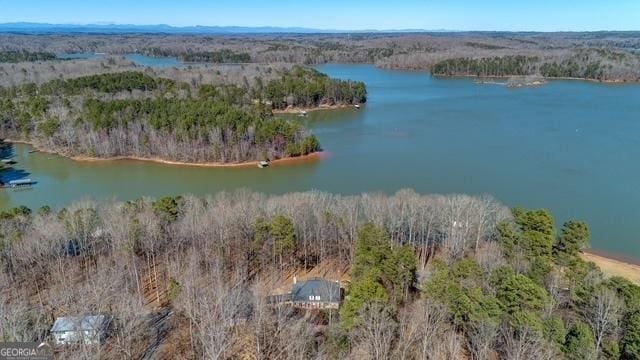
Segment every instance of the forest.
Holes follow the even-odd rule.
[[[279,109],[285,108],[289,106],[311,108],[315,107],[322,103],[331,105],[338,104],[360,104],[366,102],[366,88],[364,83],[332,79],[314,69],[296,66],[289,72],[285,74],[279,79],[270,81],[264,88],[262,95],[264,99],[272,103],[274,108]]]
[[[536,75],[551,78],[575,78],[604,81],[612,79],[606,75],[613,65],[604,63],[599,60],[590,61],[589,54],[583,54],[571,58],[559,60],[547,61],[537,57],[511,56],[487,58],[457,58],[444,60],[435,64],[431,70],[434,75],[452,76],[465,76],[469,75],[481,77],[493,77]]]
[[[447,76],[458,75],[472,75],[482,77],[520,75],[529,75],[533,72],[530,69],[531,63],[538,60],[537,58],[530,58],[522,56],[517,56],[513,57],[502,57],[477,59],[471,58],[459,58],[449,59],[439,62],[433,66],[431,70],[434,75],[443,75]]]
[[[251,55],[245,52],[239,53],[229,49],[225,49],[210,51],[185,51],[187,52],[174,51],[171,49],[166,49],[155,47],[151,48],[146,48],[141,52],[142,54],[154,57],[177,57],[181,60],[190,63],[231,63],[235,64],[240,63],[247,63],[251,62]]]
[[[600,81],[615,82],[640,81],[640,32],[583,32],[567,33],[503,32],[371,33],[339,34],[300,34],[154,35],[134,34],[118,35],[82,34],[62,35],[31,35],[3,34],[0,51],[17,51],[63,53],[101,52],[116,55],[139,53],[154,56],[173,56],[189,61],[202,61],[210,63],[247,62],[258,64],[286,63],[291,64],[356,63],[374,64],[378,67],[433,71],[436,64],[440,70],[433,73],[446,74],[441,67],[457,75],[498,74],[506,76],[519,75],[531,75],[551,77],[585,78]],[[464,62],[480,63],[480,68],[471,65]],[[525,62],[513,67],[514,60]]]
[[[236,53],[232,51],[227,49],[223,49],[223,50],[211,52],[204,52],[190,53],[184,54],[180,57],[183,61],[190,62],[202,62],[225,63],[245,63],[250,62],[251,58],[248,53]]]
[[[120,73],[109,73],[98,75],[85,76],[77,78],[63,80],[59,79],[52,80],[40,86],[37,92],[42,95],[54,95],[61,92],[67,95],[80,95],[83,90],[91,90],[104,93],[114,93],[137,90],[142,91],[151,91],[155,90],[164,83],[173,86],[175,83],[166,79],[156,79],[150,76],[140,72],[129,71]],[[22,88],[31,87],[33,85],[26,85]]]
[[[304,155],[321,150],[319,142],[297,122],[274,117],[271,110],[292,107],[317,107],[323,104],[353,104],[366,102],[366,90],[363,83],[335,80],[314,70],[296,66],[281,71],[279,75],[264,80],[258,75],[251,85],[244,76],[239,84],[206,84],[201,75],[198,82],[187,83],[138,71],[109,72],[68,78],[54,78],[40,84],[30,82],[0,89],[0,117],[2,121],[0,135],[4,138],[29,141],[42,148],[69,156],[158,158],[168,160],[197,163],[212,162],[242,162]]]
[[[135,359],[139,358],[280,359],[636,359],[640,357],[640,287],[624,279],[606,276],[592,263],[583,262],[579,253],[589,245],[589,226],[582,221],[570,219],[558,227],[548,210],[509,209],[489,196],[423,195],[405,189],[393,195],[369,194],[343,196],[314,191],[271,196],[243,190],[203,198],[183,196],[120,202],[78,202],[63,208],[16,208],[0,213],[0,341],[47,341],[48,330],[56,317],[92,313],[107,314],[115,319],[107,340],[99,346],[60,347],[58,355],[65,358]],[[265,301],[269,295],[293,274],[324,266],[330,270],[324,276],[339,280],[346,294],[339,310],[302,310]],[[151,276],[156,284],[150,295],[143,285]]]
[[[0,51],[0,63],[9,63],[28,62],[39,61],[54,60],[58,58],[55,54],[47,52],[39,52],[17,51]]]

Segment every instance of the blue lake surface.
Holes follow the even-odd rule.
[[[133,62],[137,65],[153,67],[159,68],[174,67],[182,67],[183,63],[175,57],[152,57],[144,55],[138,54],[128,54],[124,57]]]
[[[134,53],[124,55],[125,58],[135,63],[136,65],[160,68],[173,67],[182,67],[183,63],[176,57],[153,57]],[[65,53],[57,54],[57,58],[68,60],[89,60],[101,58],[107,54],[86,52],[84,53]]]
[[[88,52],[83,52],[85,53],[64,53],[56,54],[57,57],[61,59],[70,60],[82,60],[95,59],[104,56],[104,54],[100,54]]]

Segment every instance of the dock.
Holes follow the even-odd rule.
[[[36,182],[31,179],[25,178],[27,179],[24,179],[12,180],[7,183],[3,184],[3,187],[8,188],[20,188],[29,187],[36,183]]]

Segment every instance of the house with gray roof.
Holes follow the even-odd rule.
[[[290,293],[286,294],[271,296],[268,301],[273,304],[289,304],[299,308],[312,309],[335,309],[339,308],[342,298],[343,293],[339,283],[321,278],[312,278],[305,281],[298,282],[294,276],[294,283],[291,289]]]
[[[57,317],[50,331],[57,345],[84,344],[90,345],[99,344],[106,339],[111,322],[111,317],[107,315],[88,315],[76,317]]]

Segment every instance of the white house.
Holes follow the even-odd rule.
[[[58,317],[50,330],[56,344],[60,345],[81,344],[86,344],[91,345],[100,344],[106,338],[111,321],[110,317],[106,315],[87,315],[80,317]]]

